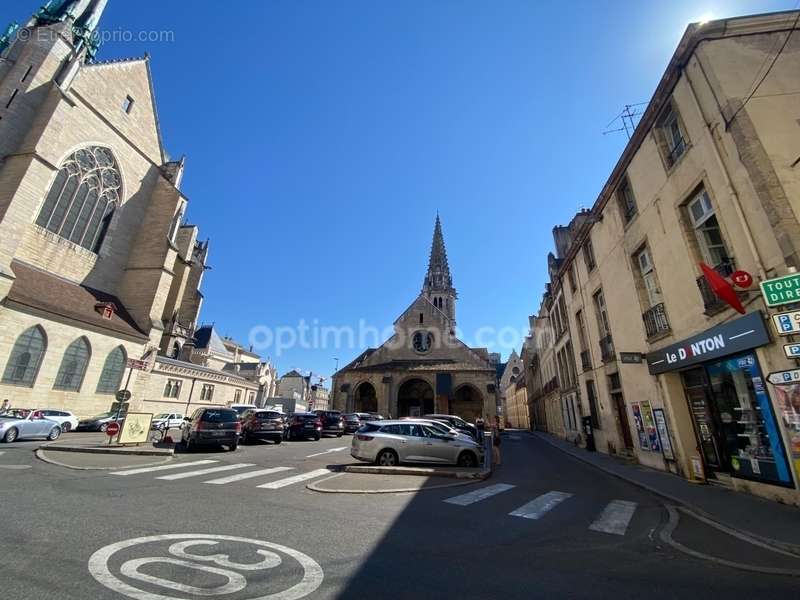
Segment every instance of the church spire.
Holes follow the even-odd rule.
[[[428,268],[423,285],[422,292],[432,303],[454,321],[456,292],[453,287],[442,230],[440,218],[437,212],[434,229]]]
[[[100,41],[97,32],[98,25],[107,4],[108,0],[48,0],[33,17],[34,23],[40,25],[46,25],[54,23],[67,21],[71,23],[76,49],[86,48],[86,61],[91,62],[96,54]]]

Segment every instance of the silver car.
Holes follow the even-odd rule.
[[[9,443],[19,439],[41,437],[50,440],[56,440],[61,434],[60,425],[56,422],[48,419],[41,410],[20,409],[12,408],[0,415],[0,440]]]
[[[351,456],[357,459],[375,463],[382,466],[395,466],[401,463],[437,463],[455,465],[462,467],[478,467],[483,459],[483,448],[473,440],[462,438],[449,432],[443,433],[441,429],[424,420],[386,420],[366,424],[356,432],[352,439]]]

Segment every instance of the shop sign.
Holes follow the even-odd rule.
[[[784,371],[769,373],[767,380],[774,385],[784,385],[800,383],[800,369],[793,369]]]
[[[674,452],[671,445],[671,441],[664,411],[663,409],[654,409],[653,414],[659,439],[664,458],[668,460],[675,460]]]
[[[796,302],[800,302],[800,274],[791,274],[785,276],[760,282],[761,291],[766,303],[770,307],[783,305]]]
[[[786,344],[783,346],[785,354],[787,358],[791,358],[800,359],[800,344],[796,343]]]
[[[795,333],[800,333],[800,311],[793,311],[789,312],[781,313],[772,316],[772,320],[778,334],[781,336],[791,335]]]
[[[697,335],[648,354],[647,358],[649,373],[653,375],[683,368],[687,366],[721,357],[769,343],[770,339],[760,311],[756,311],[734,320],[711,328]]]

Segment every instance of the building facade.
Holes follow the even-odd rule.
[[[591,210],[580,214],[566,229],[563,257],[552,279],[562,287],[576,366],[579,416],[590,417],[597,450],[629,455],[648,467],[669,470],[692,480],[707,480],[789,503],[800,504],[800,407],[795,385],[775,385],[768,375],[798,366],[782,347],[793,338],[779,334],[771,316],[799,305],[768,306],[757,284],[795,273],[800,264],[800,179],[797,175],[800,143],[797,127],[800,111],[792,93],[800,82],[800,37],[789,37],[797,11],[736,18],[691,25],[686,31],[637,128]],[[751,86],[763,64],[776,59],[755,94]],[[540,359],[549,351],[537,344]],[[778,58],[774,49],[786,43]]]

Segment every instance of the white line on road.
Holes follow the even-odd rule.
[[[510,515],[529,519],[538,519],[562,502],[572,496],[572,494],[555,491],[552,491],[540,496],[510,513]]]
[[[0,451],[0,455],[6,454],[5,453],[5,451]]]
[[[466,506],[490,497],[497,494],[507,491],[515,487],[514,485],[501,483],[492,485],[474,491],[446,499],[444,502],[462,506]]]
[[[278,480],[265,484],[257,486],[258,488],[271,489],[277,489],[303,481],[331,473],[331,471],[327,469],[318,469],[306,473]]]
[[[32,468],[31,465],[0,465],[0,469],[13,470],[23,470]]]
[[[166,480],[176,480],[223,471],[231,470],[254,466],[256,465],[252,463],[236,463],[192,471],[179,473],[157,477],[155,479]]]
[[[203,483],[221,485],[269,474],[290,470],[293,468],[289,467],[275,467],[237,474],[217,479],[206,481]]]
[[[306,458],[309,458],[323,455],[327,454],[344,450],[345,450],[349,447],[338,447],[321,452],[306,456]]]
[[[158,471],[174,469],[203,464],[209,464],[219,462],[215,460],[197,460],[199,461],[186,462],[160,466],[139,468],[113,472],[110,474],[124,476],[144,473]]]
[[[590,525],[589,529],[595,531],[618,535],[624,535],[627,529],[629,523],[637,507],[637,503],[629,501],[618,500],[614,500],[606,506],[599,517]]]

